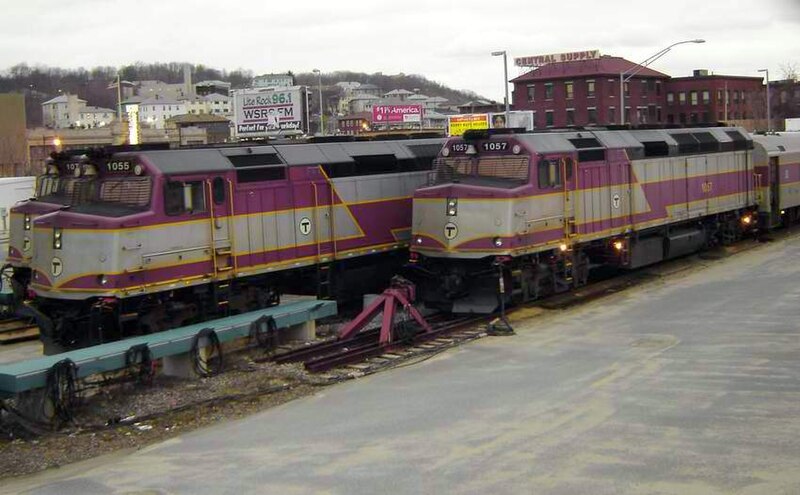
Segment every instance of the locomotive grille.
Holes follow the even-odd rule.
[[[119,178],[109,178],[103,181],[99,189],[99,201],[109,203],[113,203],[126,206],[137,207],[145,206],[149,204],[150,198],[151,184],[150,177],[139,177],[135,178],[127,177],[121,177]]]
[[[529,174],[529,156],[493,156],[476,158],[466,157],[439,157],[434,162],[434,168],[436,172],[434,179],[434,184],[443,184],[455,182],[465,182],[478,184],[482,183],[511,186],[527,183]]]

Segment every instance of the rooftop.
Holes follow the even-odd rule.
[[[71,95],[63,94],[42,103],[43,105],[48,104],[67,103],[69,100],[69,96]],[[87,101],[79,98],[76,100],[79,102],[85,102]]]
[[[622,73],[632,69],[641,68],[635,75],[641,77],[669,78],[669,75],[647,68],[643,68],[638,64],[620,57],[615,57],[604,55],[598,59],[568,62],[551,63],[537,68],[510,81],[515,82],[541,81],[554,79],[595,76],[611,76],[618,77]]]

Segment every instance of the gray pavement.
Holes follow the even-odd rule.
[[[771,244],[673,280],[660,281],[554,315],[516,323],[518,336],[486,338],[421,363],[330,388],[317,394],[241,420],[198,431],[134,453],[116,454],[7,483],[0,491],[40,494],[160,493],[501,494],[779,494],[800,492],[800,243],[798,239]]]

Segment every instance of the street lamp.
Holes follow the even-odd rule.
[[[640,63],[625,71],[620,72],[620,97],[619,101],[620,107],[620,124],[625,124],[625,106],[624,83],[628,81],[639,72],[650,64],[670,51],[674,47],[681,44],[692,43],[705,43],[705,39],[695,39],[691,40],[686,40],[677,42],[670,45],[649,57]]]
[[[320,132],[324,137],[325,133],[323,118],[322,93],[321,73],[319,69],[313,69],[313,72],[318,75],[319,101],[319,110],[320,128]]]
[[[768,134],[771,130],[770,92],[769,82],[770,84],[768,69],[759,69],[758,72],[765,72],[766,82],[766,102],[767,110],[767,132]]]
[[[507,57],[507,52],[504,50],[498,51],[491,52],[491,56],[503,56],[504,68],[504,77],[505,99],[505,125],[508,126],[510,125],[509,120],[509,105],[508,82]]]

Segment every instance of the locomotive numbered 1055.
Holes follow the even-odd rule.
[[[470,131],[463,137],[448,140],[435,164],[434,184],[418,190],[414,195],[412,260],[424,300],[431,305],[457,312],[491,312],[497,307],[498,278],[501,272],[506,297],[526,301],[586,284],[590,269],[601,266],[636,268],[693,252],[709,245],[729,243],[759,226],[774,226],[796,211],[800,198],[791,194],[800,182],[798,154],[755,143],[744,130],[731,127],[621,130],[603,129],[537,133]]]
[[[444,140],[438,139],[323,143],[118,153],[84,158],[74,172],[82,190],[66,207],[40,213],[22,230],[35,248],[30,259],[30,288],[35,296],[28,306],[37,314],[46,354],[174,327],[226,314],[250,310],[276,303],[282,290],[292,289],[332,296],[347,288],[358,291],[374,290],[365,280],[381,285],[405,259],[410,236],[411,197],[414,190],[422,185]],[[56,187],[75,187],[72,181],[60,181]]]

